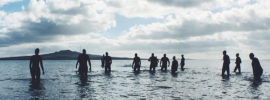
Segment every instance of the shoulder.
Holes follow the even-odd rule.
[[[32,60],[35,56],[36,55],[33,55],[29,58]]]
[[[254,60],[255,61],[259,61],[259,59],[255,57]]]

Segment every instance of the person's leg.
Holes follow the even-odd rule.
[[[183,65],[181,63],[181,69],[183,72]]]
[[[88,72],[88,67],[86,66],[84,70],[85,70],[84,73],[85,76],[87,76]]]
[[[40,69],[36,70],[36,79],[39,80],[40,80]]]
[[[165,71],[167,71],[167,65],[165,68]]]
[[[239,73],[241,73],[241,68],[239,63],[238,68]]]
[[[153,71],[153,65],[151,63],[150,67],[150,71]]]
[[[226,66],[223,66],[222,71],[222,76],[224,76],[225,68],[224,67]]]
[[[105,72],[107,72],[108,68],[107,64],[106,66],[105,64]]]
[[[31,74],[32,80],[35,80],[35,75],[33,69],[31,69]]]
[[[234,69],[234,71],[235,73],[238,68],[237,67],[237,64]]]
[[[184,70],[184,68],[185,64],[182,65],[182,70]]]
[[[135,73],[136,69],[136,66],[134,66],[133,70]]]
[[[226,71],[227,69],[227,74],[229,77],[230,73],[229,66],[228,64]]]

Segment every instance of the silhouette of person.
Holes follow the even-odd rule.
[[[230,59],[228,55],[227,56],[225,49],[223,52],[223,62],[224,60],[223,65],[222,72],[222,76],[224,76],[224,72],[227,71],[227,76],[231,75],[229,73],[229,69]]]
[[[84,49],[82,50],[82,54],[79,55],[77,59],[76,67],[76,69],[79,63],[79,69],[78,70],[80,75],[82,75],[87,76],[88,69],[87,63],[87,61],[89,65],[89,69],[91,72],[91,62],[89,57],[86,53],[86,50]]]
[[[175,57],[174,55],[173,58],[171,69],[171,72],[174,73],[177,71],[178,66],[178,62]]]
[[[235,73],[238,68],[239,73],[241,73],[241,69],[240,66],[241,62],[241,58],[239,57],[239,53],[237,53],[236,56],[236,63],[235,61],[236,66],[234,70]]]
[[[104,68],[104,67],[104,53],[101,59],[101,64],[102,62],[101,67]]]
[[[261,76],[263,72],[263,70],[258,59],[259,58],[254,57],[254,54],[252,53],[251,52],[249,56],[252,61],[252,64],[251,62],[253,71],[254,79],[255,81],[259,81]]]
[[[182,56],[180,64],[181,66],[181,70],[184,71],[185,59],[183,54],[182,53],[181,58]]]
[[[108,52],[106,52],[106,54],[104,58],[105,72],[110,72],[111,70],[112,59],[109,55],[108,57]]]
[[[158,65],[158,61],[157,57],[154,56],[154,53],[152,53],[152,56],[147,60],[150,61],[150,71],[155,71],[155,67]]]
[[[32,79],[33,80],[40,80],[40,68],[41,67],[43,73],[44,75],[44,70],[43,65],[42,58],[39,54],[39,48],[36,48],[35,51],[35,55],[33,55],[30,59],[30,65],[29,66]],[[40,67],[38,66],[40,65]]]
[[[135,53],[135,56],[133,60],[132,67],[134,71],[134,72],[139,71],[140,71],[141,64],[141,60],[140,57],[137,56],[137,53]]]
[[[167,58],[165,53],[164,55],[161,59],[160,64],[162,72],[163,71],[167,71],[167,67],[170,66],[170,62],[168,58],[168,56]],[[168,65],[167,63],[168,61]]]

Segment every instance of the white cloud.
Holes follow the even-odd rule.
[[[6,46],[23,43],[39,42],[43,42],[53,40],[58,38],[58,36],[72,35],[92,33],[96,33],[107,30],[111,27],[115,26],[115,22],[113,14],[108,13],[101,13],[97,11],[102,9],[92,7],[96,6],[101,4],[95,1],[86,2],[75,0],[47,0],[49,1],[41,0],[31,0],[29,6],[21,12],[8,13],[4,13],[1,19],[1,24],[4,28],[1,33],[0,34],[8,36],[8,38],[1,38],[0,40],[2,44],[0,46]],[[4,29],[8,31],[3,31]]]
[[[79,50],[79,48],[85,48],[92,53],[102,53],[106,51],[112,52],[112,56],[120,54],[126,56],[133,56],[134,52],[145,55],[142,57],[147,57],[149,53],[154,52],[160,54],[164,53],[175,54],[185,53],[195,58],[207,58],[207,55],[216,55],[212,58],[217,58],[222,55],[219,53],[225,49],[231,54],[239,52],[245,54],[249,52],[258,52],[261,54],[268,54],[269,48],[265,46],[270,43],[267,37],[269,37],[270,15],[270,0],[208,0],[204,1],[184,0],[178,1],[172,0],[165,2],[159,0],[155,1],[151,0],[82,0],[31,0],[29,5],[21,12],[7,13],[0,10],[0,25],[4,27],[0,31],[0,42],[6,43],[1,45],[0,53],[12,48],[23,49],[21,48],[29,49],[37,47],[42,47],[47,52],[52,52],[59,49],[66,49]],[[98,34],[112,27],[117,27],[117,23],[114,18],[116,13],[129,18],[157,18],[163,21],[146,24],[138,24],[132,27],[124,34],[116,38],[107,38],[102,34]],[[19,44],[19,46],[14,46],[14,44]]]

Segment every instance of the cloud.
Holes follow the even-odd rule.
[[[1,33],[2,37],[0,37],[1,47],[24,43],[40,42],[44,42],[54,40],[59,36],[66,36],[91,33],[96,33],[107,30],[111,27],[115,26],[114,18],[111,14],[107,13],[98,12],[99,9],[91,8],[99,3],[91,2],[87,3],[74,0],[72,1],[65,1],[60,3],[61,0],[46,1],[42,0],[37,1],[35,0],[31,0],[29,6],[21,12],[17,12],[8,14],[5,13],[1,15],[5,16],[1,18],[3,22],[1,26],[4,26]]]
[[[185,7],[192,7],[200,5],[204,3],[206,3],[214,0],[198,0],[200,1],[196,0],[147,0],[151,2],[157,3],[168,6],[172,6]]]
[[[129,56],[135,52],[149,56],[148,54],[153,52],[160,54],[164,53],[175,54],[183,53],[197,57],[203,54],[206,59],[210,55],[215,55],[214,58],[220,57],[220,51],[226,49],[231,54],[239,52],[246,54],[250,52],[258,52],[267,55],[270,47],[264,46],[270,43],[267,37],[269,37],[270,15],[269,0],[225,0],[207,0],[203,1],[185,0],[176,1],[172,0],[165,1],[155,0],[143,0],[139,1],[135,0],[70,0],[31,0],[29,5],[24,8],[22,12],[16,12],[8,13],[4,11],[0,11],[0,43],[0,52],[15,48],[27,50],[32,48],[39,47],[45,49],[45,52],[53,52],[57,49],[68,49],[80,51],[80,48],[85,48],[92,53],[102,53],[108,50],[113,56],[121,55],[125,55]],[[118,27],[115,18],[116,13],[129,19],[133,18],[146,19],[157,19],[160,21],[147,24],[138,23],[126,30],[121,35],[111,38],[107,35],[106,31],[111,28]]]

